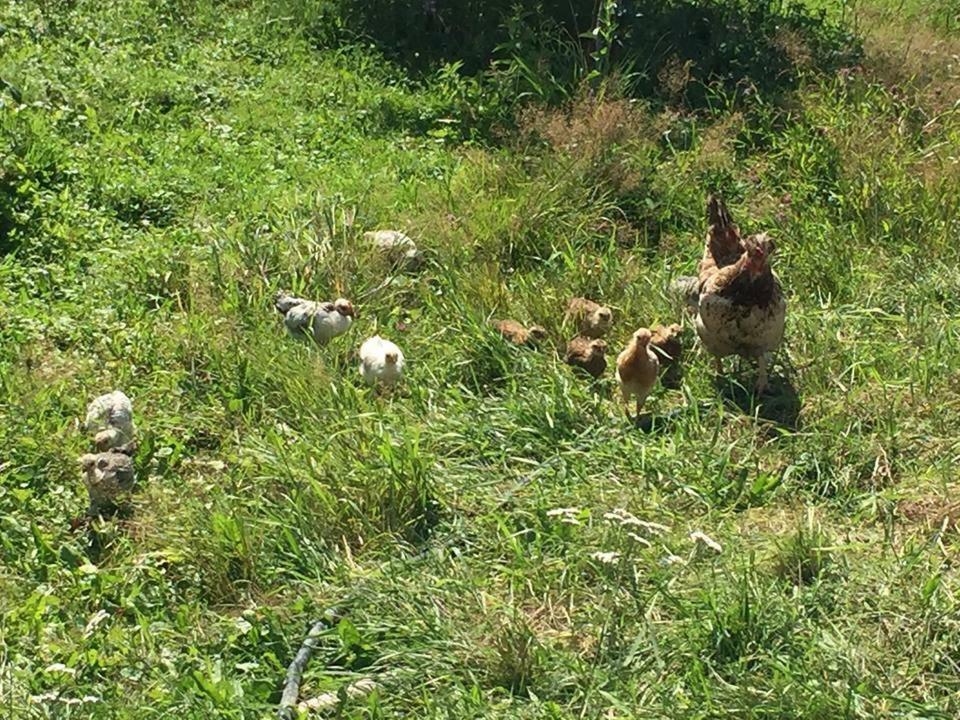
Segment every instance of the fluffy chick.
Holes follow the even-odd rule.
[[[281,290],[276,297],[274,303],[276,310],[284,316],[284,324],[287,331],[294,338],[304,340],[311,338],[319,345],[324,345],[334,338],[347,332],[356,316],[356,312],[351,302],[344,298],[339,298],[332,302],[317,302],[295,297]]]
[[[391,262],[406,269],[414,270],[420,268],[424,262],[424,257],[422,252],[411,238],[401,231],[391,230],[378,230],[364,232],[364,238],[369,242]]]
[[[653,335],[648,328],[639,328],[633,335],[627,346],[617,357],[616,377],[619,384],[626,412],[629,418],[629,402],[632,397],[636,399],[636,415],[639,416],[645,400],[656,383],[660,365],[657,355],[650,345]]]
[[[135,478],[133,460],[126,452],[119,449],[113,449],[109,451],[84,455],[79,459],[85,474],[85,482],[89,496],[88,517],[94,517],[115,512],[125,504],[126,497],[133,489]]]
[[[572,320],[578,325],[580,335],[590,338],[600,338],[607,334],[613,323],[613,313],[610,308],[583,297],[575,297],[568,302],[566,317]]]
[[[101,452],[124,445],[134,440],[135,432],[135,426],[133,420],[132,401],[121,390],[116,390],[110,393],[102,395],[94,399],[88,406],[85,422],[85,429],[89,432],[94,433],[94,444],[97,450]]]
[[[682,344],[680,340],[682,329],[679,324],[675,323],[667,326],[658,325],[651,329],[652,337],[649,344],[657,356],[660,363],[661,382],[668,387],[677,387],[681,376]]]
[[[507,319],[503,320],[492,321],[493,326],[501,335],[505,339],[514,345],[523,346],[533,346],[544,340],[547,336],[547,330],[541,326],[535,325],[527,327],[516,321]]]
[[[607,364],[605,353],[607,345],[603,340],[581,336],[577,336],[568,342],[564,361],[569,365],[583,369],[595,378],[599,378],[605,371]]]
[[[387,386],[393,386],[402,378],[405,360],[402,352],[396,344],[377,335],[365,341],[360,348],[360,362],[359,371],[365,383],[369,385],[381,384]]]

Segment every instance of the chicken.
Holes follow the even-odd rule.
[[[507,319],[508,320],[501,320],[493,321],[492,325],[501,335],[505,339],[514,345],[523,346],[533,346],[545,339],[547,335],[546,329],[538,325],[534,325],[527,327],[516,321]]]
[[[660,366],[661,380],[666,387],[678,387],[681,374],[682,346],[680,339],[682,329],[679,324],[672,324],[668,326],[658,325],[651,329],[652,337],[650,341],[650,346],[658,358]]]
[[[316,302],[294,297],[282,291],[275,298],[275,307],[284,317],[284,324],[290,336],[302,340],[313,339],[318,345],[325,345],[332,339],[345,333],[351,326],[356,315],[353,305],[347,299],[339,298],[332,302]]]
[[[132,402],[122,391],[116,390],[110,393],[95,398],[88,406],[85,422],[85,430],[94,434],[94,444],[97,450],[101,452],[124,445],[134,440],[135,432],[135,426],[133,420]]]
[[[566,316],[578,325],[580,335],[589,338],[599,338],[605,336],[612,325],[613,314],[610,308],[583,297],[575,297],[569,301]]]
[[[670,285],[671,292],[680,299],[690,314],[697,315],[700,289],[704,281],[720,268],[736,262],[745,249],[738,226],[733,223],[732,218],[723,200],[718,196],[710,194],[707,201],[708,228],[703,255],[698,265],[697,276],[683,276],[675,278]]]
[[[406,269],[414,270],[420,268],[424,262],[424,257],[422,252],[411,238],[402,232],[394,230],[379,230],[364,232],[364,237],[391,262]]]
[[[715,357],[718,371],[722,371],[721,358],[733,354],[750,359],[758,359],[758,371],[755,392],[760,393],[766,389],[768,355],[782,343],[786,313],[786,302],[779,279],[772,271],[770,261],[775,249],[774,241],[766,233],[746,238],[743,242],[745,249],[736,262],[716,270],[705,279],[701,286],[695,326],[705,348]]]
[[[583,369],[595,378],[599,378],[605,371],[607,364],[604,352],[608,346],[604,340],[581,336],[577,336],[568,343],[564,360],[569,365]]]
[[[656,383],[660,366],[658,356],[650,345],[653,335],[648,328],[639,328],[632,336],[627,346],[617,357],[616,378],[619,384],[626,412],[629,418],[629,402],[631,398],[636,398],[636,415],[639,416],[645,400]]]
[[[135,478],[133,461],[127,450],[114,448],[108,451],[95,454],[85,454],[79,459],[86,475],[85,482],[89,497],[88,517],[94,517],[114,512],[125,504],[126,497],[133,489]]]
[[[733,223],[732,218],[721,197],[710,194],[708,198],[707,205],[708,227],[707,236],[703,256],[698,267],[698,279],[702,283],[714,270],[735,263],[745,249],[743,243],[738,226]]]
[[[393,386],[402,378],[405,360],[402,352],[399,347],[392,342],[377,335],[365,341],[360,348],[360,362],[359,371],[365,383],[369,385],[381,384],[387,386]]]

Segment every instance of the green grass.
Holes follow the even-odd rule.
[[[956,532],[939,522],[956,496],[960,410],[960,119],[919,75],[904,83],[868,54],[863,75],[809,75],[784,97],[716,95],[706,110],[619,99],[612,80],[602,100],[585,93],[563,109],[518,104],[491,77],[465,78],[450,68],[412,78],[367,47],[318,48],[294,20],[249,4],[81,2],[7,4],[0,15],[0,112],[0,706],[13,718],[262,718],[274,713],[284,672],[311,623],[331,607],[345,619],[324,637],[305,677],[304,698],[370,676],[380,690],[341,709],[341,718],[953,718],[960,715],[960,606]],[[623,418],[610,375],[592,384],[559,361],[564,303],[574,293],[603,297],[617,312],[613,350],[638,326],[682,318],[667,289],[671,277],[692,272],[702,248],[705,192],[722,189],[743,228],[774,232],[790,306],[786,341],[774,366],[774,395],[757,406],[741,388],[753,379],[746,369],[719,386],[686,318],[687,359],[682,390],[657,389],[647,406],[661,422],[644,433]],[[117,387],[132,396],[142,442],[136,461],[142,486],[131,521],[100,521],[89,534],[69,527],[87,503],[77,458],[90,447],[78,424],[91,397]],[[270,304],[280,287],[322,299],[339,294],[355,299],[361,315],[350,333],[321,350],[290,342]],[[361,340],[379,331],[407,354],[409,374],[400,393],[380,398],[361,385],[354,356]],[[423,274],[394,276],[360,241],[364,229],[405,228],[430,256]],[[507,348],[486,323],[493,315],[544,324],[552,339],[541,352]],[[939,44],[934,78],[958,78]],[[898,34],[895,17],[881,14],[880,38]],[[719,553],[689,537],[698,530],[720,543]]]

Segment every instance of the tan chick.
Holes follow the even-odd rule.
[[[613,318],[613,313],[611,309],[596,302],[583,297],[575,297],[568,302],[566,317],[571,320],[577,325],[579,334],[588,338],[599,338],[605,336],[612,326]]]
[[[600,339],[578,336],[568,342],[564,361],[571,366],[581,368],[595,378],[599,378],[606,370],[607,362],[605,356],[606,342]]]
[[[519,346],[534,346],[545,339],[547,335],[546,329],[538,325],[534,325],[527,327],[518,322],[513,320],[506,319],[502,320],[493,321],[492,325],[501,335],[504,339],[513,344]]]
[[[627,347],[618,355],[616,377],[619,384],[626,412],[630,417],[629,402],[631,398],[636,398],[636,413],[638,417],[646,399],[656,383],[660,365],[657,355],[650,345],[653,335],[648,328],[640,328],[633,335]]]

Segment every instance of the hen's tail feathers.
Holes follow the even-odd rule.
[[[279,313],[285,315],[292,308],[302,303],[302,299],[294,297],[283,291],[277,293],[274,302],[274,306]]]
[[[710,194],[707,201],[707,206],[708,226],[714,226],[719,230],[729,228],[733,226],[732,218],[722,198],[718,195]]]
[[[674,279],[671,283],[671,291],[684,302],[690,311],[696,313],[699,301],[699,292],[700,284],[698,278],[693,276],[682,276]]]

